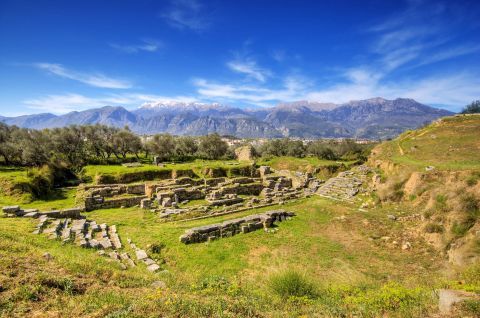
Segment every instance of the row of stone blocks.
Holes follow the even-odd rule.
[[[116,208],[125,207],[130,207],[134,206],[139,205],[141,201],[148,196],[143,195],[141,196],[123,197],[106,200],[102,196],[86,197],[85,200],[85,210],[90,211],[98,209]]]
[[[79,246],[87,248],[108,249],[114,249],[114,250],[122,248],[122,245],[116,229],[115,225],[109,226],[106,224],[98,224],[94,221],[90,221],[85,219],[52,219],[45,216],[41,216],[38,223],[34,234],[47,234],[52,239],[60,239],[64,242],[72,242]]]
[[[263,214],[258,214],[230,220],[221,223],[208,225],[194,228],[187,230],[180,238],[180,242],[185,244],[206,242],[220,238],[229,237],[241,233],[246,233],[261,229],[267,229],[273,226],[274,223],[278,221],[280,222],[288,219],[295,215],[293,212],[288,212],[284,210],[276,210],[272,211],[269,211]]]
[[[123,269],[136,266],[136,264],[127,252],[120,252],[123,247],[115,225],[98,224],[94,221],[86,219],[80,215],[80,210],[74,214],[78,218],[66,218],[60,213],[55,212],[51,213],[49,212],[45,213],[20,209],[19,205],[3,207],[4,212],[12,216],[37,218],[38,222],[33,234],[44,234],[50,239],[58,239],[65,243],[72,243],[84,248],[93,248],[98,249],[99,255],[105,255],[118,262]],[[160,267],[154,260],[149,257],[144,250],[139,249],[128,239],[129,244],[135,251],[137,261],[145,263],[147,270],[153,272],[157,271]],[[66,209],[64,214],[68,214],[72,209]]]
[[[14,206],[6,206],[2,208],[3,212],[8,215],[8,214],[17,216],[22,217],[28,217],[37,218],[41,216],[45,216],[51,218],[69,218],[76,219],[81,217],[81,208],[71,208],[67,209],[46,211],[42,212],[37,209],[22,209],[17,205]]]

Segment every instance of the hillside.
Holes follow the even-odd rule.
[[[121,107],[110,106],[57,116],[50,114],[31,115],[16,117],[1,117],[0,120],[9,125],[39,129],[66,126],[76,124],[101,124],[119,127],[129,126],[133,131],[143,134],[151,134],[165,132],[178,135],[202,135],[215,132],[224,135],[232,135],[240,137],[299,137],[308,138],[331,137],[349,137],[377,139],[393,138],[407,129],[413,129],[443,116],[450,115],[450,112],[427,106],[410,99],[387,100],[380,98],[369,99],[342,104],[320,103],[305,101],[286,103],[270,108],[240,109],[219,104],[183,103],[168,102],[146,104],[133,111],[129,111]]]
[[[432,124],[414,131],[407,131],[394,140],[381,144],[374,149],[371,160],[378,160],[380,165],[383,161],[417,170],[423,170],[428,166],[432,166],[440,170],[459,170],[480,169],[480,115],[458,115],[460,116],[447,117],[439,119]]]
[[[478,235],[480,227],[480,115],[459,115],[440,119],[426,127],[413,131],[407,131],[394,140],[379,145],[374,149],[370,158],[370,164],[378,169],[379,176],[374,180],[379,200],[385,205],[411,207],[418,211],[417,221],[410,228],[418,237],[422,237],[445,255],[449,262],[458,266],[480,262],[480,239]]]

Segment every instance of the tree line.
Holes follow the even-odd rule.
[[[128,127],[118,128],[101,125],[71,126],[60,128],[37,130],[10,126],[0,123],[0,159],[5,165],[38,167],[50,164],[76,170],[87,164],[103,164],[142,160],[146,158],[150,160],[152,156],[158,156],[160,161],[187,161],[199,158],[204,159],[234,159],[234,147],[230,147],[218,134],[195,137],[185,136],[174,136],[167,134],[159,134],[142,139],[141,137],[130,131]],[[291,156],[296,157],[315,156],[322,159],[331,160],[365,160],[372,145],[360,145],[351,140],[337,141],[316,140],[305,144],[303,141],[285,138],[268,140],[254,149],[257,156]]]
[[[66,127],[40,130],[21,128],[0,123],[0,157],[5,165],[14,166],[42,166],[48,164],[60,164],[71,169],[76,170],[87,164],[121,162],[136,160],[147,158],[152,155],[158,156],[163,160],[188,160],[193,158],[216,159],[233,157],[233,153],[218,134],[196,137],[178,137],[166,134],[158,134],[143,142],[141,137],[130,131],[128,127],[120,128],[110,127],[103,125],[90,125],[80,126],[74,125]]]
[[[312,141],[305,143],[300,140],[294,140],[287,138],[275,139],[269,140],[262,144],[257,150],[258,155],[266,157],[271,156],[290,156],[302,158],[308,156],[312,156],[327,160],[356,160],[365,161],[374,145],[373,143],[365,144],[360,144],[351,139],[339,140],[329,140],[321,139]]]

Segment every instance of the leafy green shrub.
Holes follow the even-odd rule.
[[[430,233],[441,233],[445,230],[444,229],[443,225],[435,223],[428,223],[425,227],[425,232]]]
[[[469,220],[468,219],[460,222],[456,221],[452,224],[451,231],[455,236],[460,237],[464,236],[468,231],[474,224],[474,221],[473,223]]]
[[[303,275],[293,270],[289,270],[282,273],[274,275],[270,278],[269,284],[271,289],[279,296],[283,298],[287,299],[291,297],[303,297],[314,298],[316,295],[316,289],[313,283],[312,283]]]
[[[155,243],[150,246],[149,251],[154,254],[160,254],[161,252],[166,246],[164,243]]]
[[[453,234],[459,237],[465,235],[468,230],[474,226],[480,215],[480,203],[474,195],[470,194],[465,194],[467,195],[462,196],[460,200],[461,208],[465,214],[461,220],[454,222],[451,229]]]
[[[54,175],[52,169],[46,165],[40,168],[33,168],[27,171],[27,176],[29,179],[29,184],[32,191],[35,197],[42,197],[48,195],[52,191],[53,187],[54,179]]]

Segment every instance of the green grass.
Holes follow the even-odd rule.
[[[270,166],[274,169],[279,170],[285,170],[307,172],[318,172],[324,169],[330,169],[333,173],[340,168],[347,168],[356,163],[353,161],[336,161],[320,159],[316,157],[307,157],[303,158],[289,157],[286,156],[284,157],[262,158],[256,162],[259,165],[266,165]]]
[[[194,317],[244,317],[260,315],[270,317],[281,317],[287,312],[297,315],[320,313],[327,315],[343,315],[354,312],[374,317],[388,311],[394,318],[398,308],[391,305],[395,296],[404,299],[401,314],[407,317],[426,310],[431,299],[419,297],[435,282],[436,268],[423,265],[433,256],[427,256],[420,250],[406,254],[399,250],[388,250],[365,239],[372,234],[363,228],[361,220],[365,217],[371,221],[384,219],[384,211],[369,211],[360,215],[350,206],[339,205],[319,198],[310,198],[287,204],[283,207],[298,214],[290,220],[279,224],[274,233],[258,231],[208,243],[184,245],[177,239],[186,229],[277,208],[271,207],[208,219],[185,222],[162,222],[155,214],[136,208],[99,210],[85,214],[89,219],[116,225],[123,243],[130,237],[138,247],[156,250],[151,254],[169,273],[154,274],[147,272],[143,264],[123,272],[117,264],[97,255],[95,251],[49,240],[45,236],[31,234],[36,223],[30,219],[12,218],[0,218],[0,285],[6,289],[0,302],[0,311],[20,316],[39,311],[66,316],[118,316],[147,317],[158,311],[169,317],[183,316]],[[69,203],[72,194],[69,189],[61,200],[32,202],[47,208]],[[401,231],[399,223],[376,224],[373,231],[386,226],[385,231],[394,232]],[[162,291],[148,287],[155,279],[167,282],[168,290]],[[268,286],[280,276],[278,295]],[[298,279],[282,275],[290,272],[301,273],[302,278]],[[384,284],[392,280],[402,282],[393,289]],[[40,256],[47,251],[55,258],[48,262]],[[345,214],[348,221],[344,224],[334,219]],[[373,302],[379,294],[382,298]],[[133,252],[126,246],[126,251]]]
[[[476,170],[480,169],[480,153],[478,150],[480,146],[480,141],[478,133],[480,130],[480,116],[468,116],[448,117],[444,118],[439,122],[414,131],[407,131],[394,140],[384,143],[377,147],[375,152],[381,153],[375,157],[382,159],[390,160],[403,166],[407,166],[417,170],[422,170],[429,166],[433,166],[437,169],[442,170]]]
[[[152,317],[161,313],[166,317],[254,317],[315,316],[406,317],[425,316],[435,311],[431,292],[440,282],[443,259],[421,241],[414,242],[412,250],[406,251],[385,246],[379,238],[383,236],[402,237],[405,230],[402,223],[389,221],[385,215],[399,209],[398,205],[380,207],[359,213],[356,206],[313,197],[281,205],[251,210],[212,218],[182,222],[166,222],[153,213],[135,207],[122,209],[107,209],[84,213],[98,223],[116,224],[126,252],[135,255],[126,242],[129,237],[139,247],[148,250],[150,255],[168,272],[149,273],[143,264],[126,271],[121,270],[117,263],[97,255],[96,251],[50,240],[45,235],[34,235],[35,220],[19,218],[0,218],[0,316],[33,316],[38,313],[46,315],[90,317]],[[297,213],[290,221],[278,223],[275,231],[241,234],[207,243],[184,245],[178,239],[187,229],[279,208]],[[25,208],[37,208],[44,210],[74,206],[75,188],[56,190],[49,199],[24,202],[18,197],[0,196],[0,205],[19,203]],[[116,166],[88,166],[90,173],[115,173],[153,167],[127,168]],[[291,158],[288,165],[297,164],[300,169],[303,164],[332,164],[312,158],[299,159]],[[151,283],[158,280],[164,281],[168,287],[164,291],[152,288]],[[23,171],[5,171],[5,177],[21,178]],[[208,162],[209,167],[239,166],[218,162]],[[207,163],[189,163],[191,169],[203,169]],[[41,256],[47,251],[54,257],[49,262]],[[188,205],[200,204],[204,200],[193,200]],[[402,213],[415,213],[401,206]],[[172,165],[181,170],[187,166]],[[346,216],[341,222],[339,216]]]
[[[221,169],[225,169],[227,172],[235,170],[237,168],[244,168],[249,166],[249,163],[241,163],[232,160],[228,161],[212,160],[198,160],[190,162],[174,164],[172,163],[166,164],[162,167],[151,165],[146,165],[139,167],[125,167],[121,165],[89,165],[83,168],[82,173],[83,178],[89,181],[94,181],[99,176],[106,176],[114,179],[118,179],[125,175],[142,174],[148,175],[150,173],[154,174],[163,172],[167,174],[172,171],[192,170],[198,177],[204,177],[203,173],[205,168]]]

